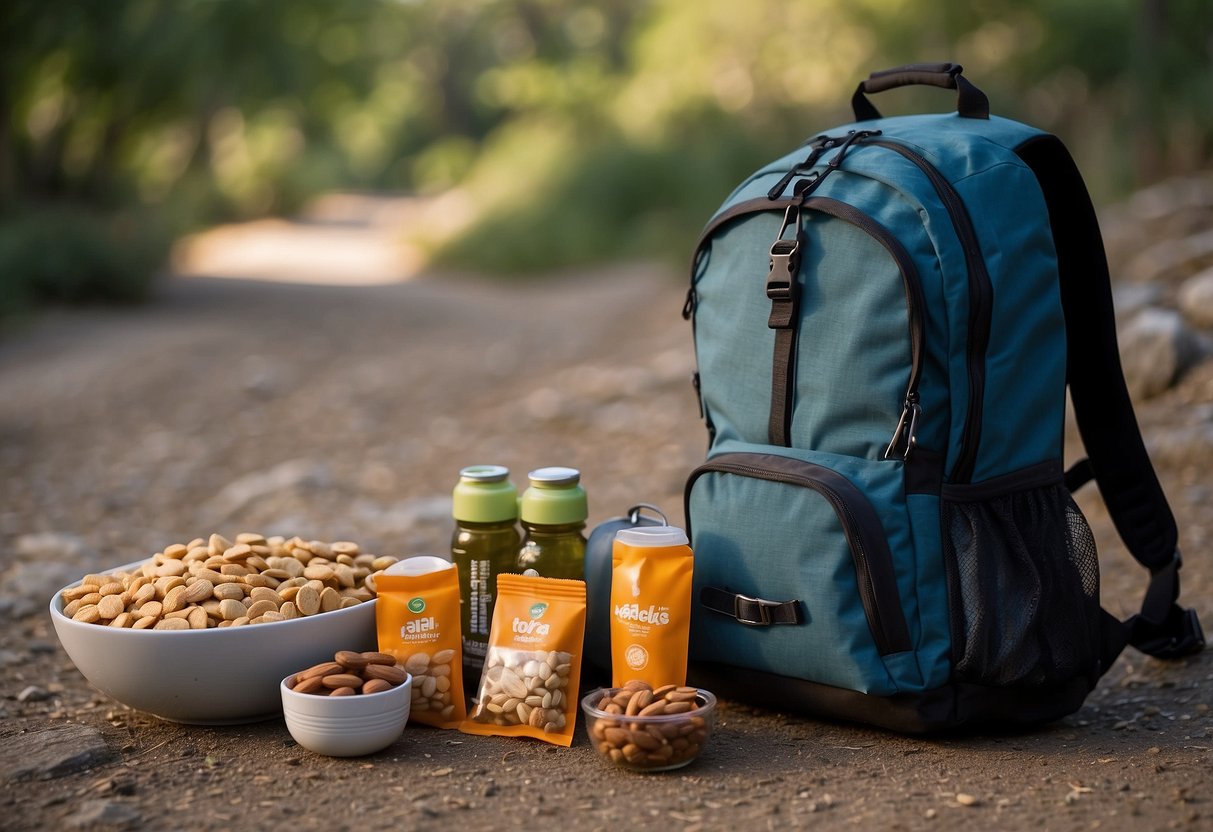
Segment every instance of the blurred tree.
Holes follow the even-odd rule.
[[[458,187],[469,193],[473,224],[445,255],[473,265],[522,270],[597,258],[682,251],[700,221],[740,176],[814,132],[848,118],[849,91],[866,72],[910,61],[955,60],[990,94],[995,111],[1052,129],[1072,146],[1099,197],[1208,163],[1213,153],[1213,5],[1205,0],[826,0],[798,4],[777,0],[545,0],[320,0],[9,0],[0,16],[0,226],[52,203],[104,215],[147,207],[175,230],[225,217],[290,211],[310,194],[336,186],[436,192]],[[882,96],[879,105],[892,113],[952,106],[937,90],[906,90]]]

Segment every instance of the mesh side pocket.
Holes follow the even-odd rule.
[[[951,572],[950,584],[955,671],[958,680],[990,685],[1047,686],[1093,672],[1099,647],[1099,575],[1095,541],[1087,523],[1063,485],[1025,490],[978,502],[950,502],[945,504],[945,557]]]

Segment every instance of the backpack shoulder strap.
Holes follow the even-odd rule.
[[[1199,651],[1205,642],[1195,610],[1178,607],[1180,558],[1176,522],[1148,456],[1132,406],[1120,363],[1108,265],[1097,218],[1084,182],[1067,148],[1053,135],[1039,135],[1018,146],[1016,153],[1035,173],[1047,205],[1058,261],[1061,298],[1067,334],[1067,380],[1080,434],[1089,459],[1067,481],[1075,487],[1093,476],[1119,535],[1134,558],[1150,571],[1151,579],[1140,612],[1123,622],[1128,643],[1158,658],[1174,658]]]

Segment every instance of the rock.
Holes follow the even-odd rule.
[[[44,780],[64,776],[108,761],[113,755],[99,732],[87,726],[70,723],[48,729],[12,735],[5,739],[5,754],[0,757],[0,782],[12,783],[30,780]]]
[[[1199,357],[1201,350],[1198,340],[1177,312],[1149,307],[1135,316],[1119,334],[1119,347],[1126,380],[1131,396],[1138,400],[1150,398],[1168,389]]]
[[[93,799],[82,802],[79,809],[65,820],[66,825],[73,828],[124,828],[138,826],[142,818],[136,810],[117,801],[101,799]]]
[[[1149,282],[1192,274],[1213,259],[1213,228],[1177,239],[1167,238],[1148,247],[1130,260],[1125,269],[1125,278],[1135,282]]]
[[[72,561],[47,560],[43,561],[19,562],[0,574],[0,617],[20,618],[39,612],[45,612],[48,603],[58,589],[81,578],[88,568],[82,564]]]
[[[30,685],[23,689],[17,696],[17,701],[22,703],[27,702],[35,702],[44,701],[51,698],[51,693],[44,688],[34,685]]]
[[[0,573],[0,617],[21,618],[45,609],[51,597],[58,589],[79,578],[93,566],[98,555],[81,537],[65,532],[42,532],[21,535],[16,538],[13,548],[16,559],[8,569]]]
[[[1115,314],[1118,325],[1122,326],[1126,324],[1146,308],[1158,305],[1162,298],[1162,288],[1156,284],[1118,283],[1113,286],[1113,299]]]
[[[1213,424],[1192,424],[1179,426],[1150,436],[1146,439],[1147,448],[1153,460],[1167,464],[1180,465],[1213,456]]]
[[[1179,308],[1189,322],[1198,327],[1206,329],[1213,329],[1213,268],[1209,268],[1186,280],[1180,289],[1178,297]]]

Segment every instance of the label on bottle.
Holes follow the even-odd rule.
[[[475,659],[477,664],[482,663],[487,651],[487,645],[491,623],[491,610],[493,598],[492,575],[490,560],[474,560],[469,561],[469,623],[467,631],[462,635],[464,658]]]

